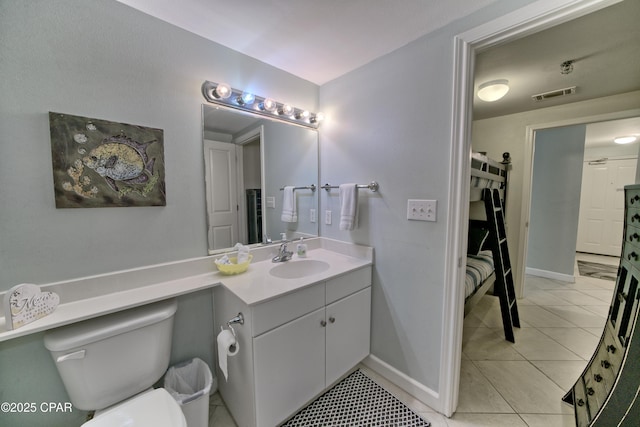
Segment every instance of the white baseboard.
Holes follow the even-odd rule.
[[[550,271],[526,267],[525,274],[540,277],[553,279],[565,282],[571,283],[575,283],[575,275],[569,275]]]
[[[440,398],[439,393],[432,390],[373,355],[368,355],[361,363],[382,376],[436,411],[442,413],[442,404]]]

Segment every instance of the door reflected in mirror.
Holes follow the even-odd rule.
[[[283,232],[289,239],[318,236],[317,216],[318,202],[318,190],[299,189],[294,192],[297,210],[297,222],[283,222],[281,218],[284,192],[280,190],[286,186],[305,187],[313,185],[318,186],[318,135],[316,130],[306,128],[227,108],[204,104],[202,108],[208,250],[210,254],[223,252],[232,248],[236,243],[249,244],[259,244],[280,240]]]

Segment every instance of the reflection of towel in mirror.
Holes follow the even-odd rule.
[[[339,186],[340,210],[340,222],[339,226],[340,230],[352,230],[357,228],[358,204],[358,193],[357,184],[353,184],[343,184]]]
[[[285,186],[283,192],[284,190],[281,221],[292,223],[297,222],[297,210],[294,186]]]

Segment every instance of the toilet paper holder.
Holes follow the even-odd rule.
[[[236,316],[232,318],[227,321],[227,326],[231,331],[235,339],[236,337],[237,339],[236,333],[232,325],[233,324],[237,324],[235,323],[242,325],[244,324],[244,317],[243,315],[240,311]],[[223,331],[225,327],[221,326],[220,327],[221,331]]]

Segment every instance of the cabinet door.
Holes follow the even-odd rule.
[[[256,425],[272,427],[278,424],[291,415],[314,397],[324,390],[325,380],[325,344],[324,307],[254,338]]]
[[[371,302],[371,288],[368,287],[356,293],[327,306],[326,311],[327,326],[326,331],[326,386],[331,385],[370,353],[370,324]]]

